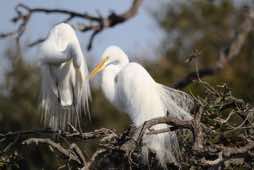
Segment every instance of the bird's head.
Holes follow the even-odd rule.
[[[125,53],[120,47],[116,46],[111,46],[105,49],[107,50],[104,51],[100,61],[92,71],[89,77],[92,78],[96,76],[99,72],[103,71],[106,67],[110,65],[123,66],[129,63],[129,61],[128,57]]]

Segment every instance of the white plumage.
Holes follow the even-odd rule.
[[[156,82],[140,64],[129,61],[128,57],[119,47],[111,46],[103,52],[101,63],[97,65],[95,69],[91,72],[91,76],[95,76],[98,72],[102,71],[102,82],[101,87],[107,99],[116,107],[120,110],[129,114],[135,126],[140,126],[146,121],[153,118],[169,115],[185,120],[190,120],[192,117],[189,112],[194,105],[192,98],[188,94],[165,86]],[[179,164],[178,160],[180,156],[179,146],[175,132],[168,133],[164,133],[156,135],[144,135],[143,142],[144,145],[143,150],[144,157],[147,161],[148,155],[147,148],[153,151],[163,167],[165,167],[168,162]],[[160,124],[152,128],[156,129],[160,129],[168,127],[164,124]]]
[[[87,78],[88,74],[87,64],[82,52],[80,45],[74,30],[69,24],[61,23],[52,28],[46,40],[41,44],[40,51],[40,60],[42,84],[41,87],[41,106],[43,117],[44,125],[56,129],[65,129],[67,124],[69,123],[78,128],[82,111],[89,115],[89,105],[90,91],[89,82]]]

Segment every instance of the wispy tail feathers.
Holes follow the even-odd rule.
[[[157,134],[155,135],[144,136],[143,143],[144,141],[144,147],[143,145],[142,151],[145,161],[148,162],[148,149],[149,149],[156,154],[156,157],[160,164],[164,169],[167,169],[167,164],[172,163],[176,165],[177,166],[179,166],[181,158],[181,154],[177,138],[175,132],[170,132],[168,133]]]
[[[166,111],[169,115],[180,119],[183,120],[190,120],[192,119],[191,112],[194,107],[195,103],[194,102],[193,97],[186,93],[169,87],[159,84],[158,85],[158,90],[160,94],[161,99],[164,104]]]

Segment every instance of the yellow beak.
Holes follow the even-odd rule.
[[[100,72],[104,69],[106,65],[107,59],[105,59],[107,58],[103,59],[100,63],[95,66],[95,67],[91,72],[89,76],[89,79],[93,78]]]

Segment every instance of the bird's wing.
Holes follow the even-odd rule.
[[[126,108],[126,112],[130,113],[137,122],[141,122],[155,117],[164,116],[168,113],[172,116],[182,119],[192,119],[190,112],[194,106],[194,102],[192,97],[186,93],[163,85],[155,82],[146,70],[140,65],[136,63],[130,63],[119,73],[118,78],[117,86],[120,104],[122,107]],[[144,116],[136,117],[141,114],[146,115],[146,119]]]
[[[42,83],[48,86],[46,87],[48,88],[42,89],[42,90],[44,94],[54,93],[57,99],[62,106],[71,105],[73,101],[72,100],[72,91],[70,88],[70,75],[72,70],[70,70],[71,66],[71,59],[73,55],[72,45],[68,44],[68,42],[65,42],[65,47],[59,47],[57,43],[56,44],[57,39],[56,35],[50,35],[47,40],[46,40],[41,44],[39,52],[40,54],[40,61],[42,77]],[[47,100],[52,100],[49,96]]]
[[[118,106],[125,108],[126,113],[129,113],[135,125],[138,126],[142,125],[146,121],[158,117],[166,116],[168,108],[162,100],[161,97],[160,89],[158,89],[158,85],[152,78],[146,70],[140,65],[136,63],[130,63],[118,74],[117,81],[117,99],[121,102]],[[149,136],[145,135],[143,139],[144,147],[148,146],[148,148],[155,152],[157,157],[162,164],[170,162],[177,162],[177,160],[180,156],[180,152],[177,138],[174,131],[169,133],[167,133]],[[175,104],[171,98],[169,98],[172,111],[177,111],[181,109]],[[151,128],[158,129],[162,129],[168,126],[164,124],[159,124]],[[143,153],[145,155],[147,154]]]
[[[117,84],[116,82],[118,99],[120,103],[121,108],[124,108],[127,113],[129,113],[136,126],[140,125],[145,121],[156,117],[165,116],[166,114],[163,104],[160,98],[160,94],[157,92],[156,83],[145,69],[140,65],[136,63],[130,63],[122,69],[122,71],[118,74],[117,79]]]
[[[89,100],[91,100],[91,93],[90,88],[89,79],[87,78],[89,73],[88,72],[87,66],[85,60],[85,58],[82,58],[82,64],[77,68],[73,67],[75,68],[75,81],[72,82],[72,84],[74,88],[74,92],[77,103],[77,108],[79,111],[80,112],[85,112],[89,119],[90,119],[90,113],[89,104]]]
[[[75,88],[74,92],[75,92],[76,99],[75,99],[77,102],[77,108],[78,112],[85,112],[89,119],[90,117],[89,100],[91,100],[91,96],[90,87],[88,76],[89,74],[86,59],[82,52],[79,42],[76,36],[77,35],[73,36],[72,56],[73,60],[73,64],[75,71],[75,82],[74,80],[73,85]]]
[[[51,64],[58,65],[68,61],[72,58],[71,57],[72,50],[70,45],[67,45],[65,49],[64,47],[64,50],[58,48],[55,43],[52,42],[48,40],[46,40],[41,44],[39,52],[40,54],[40,63],[47,64]]]
[[[58,110],[58,101],[59,95],[57,87],[54,80],[52,78],[48,65],[42,65],[40,66],[41,76],[41,86],[40,107],[42,115],[42,119],[44,126],[48,126],[52,116],[52,113],[56,113]]]
[[[76,128],[80,123],[80,116],[82,112],[88,112],[88,101],[90,97],[90,89],[88,80],[86,77],[88,73],[86,62],[81,50],[77,37],[74,30],[67,24],[59,24],[54,27],[50,32],[47,40],[43,42],[40,48],[41,61],[41,65],[47,66],[46,72],[44,71],[44,75],[47,71],[47,79],[42,79],[45,88],[42,88],[42,94],[47,97],[43,99],[47,105],[43,105],[46,112],[47,117],[51,117],[46,121],[52,128],[57,129],[65,129],[67,123],[72,123]],[[52,92],[56,95],[52,97]],[[49,77],[51,81],[49,83]]]
[[[190,114],[195,105],[193,98],[188,94],[182,91],[177,90],[158,83],[158,87],[157,87],[160,94],[161,98],[163,102],[167,108],[167,111],[169,115],[174,116],[183,120],[188,120],[192,119],[191,115]]]

